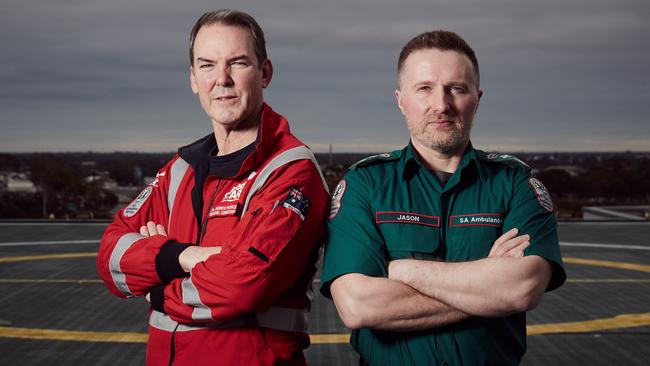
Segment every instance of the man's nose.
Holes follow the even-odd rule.
[[[230,86],[234,83],[230,74],[230,70],[229,66],[223,66],[217,68],[217,73],[215,77],[215,84],[218,86],[226,87]]]
[[[441,113],[445,113],[449,111],[451,102],[449,92],[448,94],[444,88],[435,88],[431,94],[431,107],[434,112]]]

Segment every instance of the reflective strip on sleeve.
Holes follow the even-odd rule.
[[[182,291],[182,297],[183,303],[194,308],[192,315],[192,319],[196,321],[214,321],[211,315],[211,311],[200,299],[198,291],[192,281],[192,277],[190,276],[182,281],[181,287]]]
[[[247,210],[252,196],[260,189],[275,170],[293,161],[306,159],[312,161],[321,178],[325,191],[329,193],[328,187],[321,170],[312,152],[306,146],[300,146],[287,150],[273,158],[262,170],[257,176],[247,195],[240,217],[242,217]]]
[[[167,197],[168,203],[169,214],[168,229],[171,225],[172,210],[176,195],[181,182],[189,165],[186,161],[179,157],[172,165],[170,172],[170,180],[168,193]]]
[[[116,286],[122,293],[128,297],[132,297],[134,296],[131,292],[126,282],[125,275],[121,270],[120,263],[122,258],[125,253],[133,244],[137,240],[144,238],[142,235],[135,233],[129,233],[122,236],[118,241],[111,254],[109,262],[109,267],[112,278]]]
[[[308,311],[301,309],[297,309],[278,307],[271,307],[268,311],[260,312],[254,314],[260,327],[285,331],[301,332],[306,333],[308,328]],[[153,327],[162,330],[171,332],[175,329],[182,332],[189,331],[211,329],[223,329],[246,326],[241,316],[223,323],[211,323],[199,325],[180,324],[172,319],[166,314],[153,310],[150,316],[149,324]]]
[[[268,310],[263,312],[258,312],[254,314],[260,327],[288,331],[307,332],[308,326],[308,314],[306,310],[278,307],[272,307]]]
[[[245,326],[244,322],[240,317],[227,322],[221,323],[215,323],[207,325],[202,325],[180,324],[172,319],[167,314],[154,310],[153,310],[150,316],[149,325],[158,329],[166,331],[182,331],[180,332],[207,329],[218,329]]]

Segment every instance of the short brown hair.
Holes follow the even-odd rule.
[[[189,49],[190,65],[193,65],[194,55],[193,49],[196,36],[201,28],[206,25],[219,24],[230,26],[237,26],[248,30],[254,42],[255,51],[260,67],[267,58],[264,33],[255,19],[250,15],[241,11],[229,9],[219,9],[221,10],[210,11],[203,14],[196,22],[190,34],[190,42]]]
[[[409,55],[414,52],[423,49],[430,49],[449,50],[456,51],[465,55],[469,58],[474,68],[476,76],[477,86],[480,84],[480,77],[478,61],[473,50],[464,39],[454,32],[442,30],[434,30],[436,31],[424,32],[411,39],[402,49],[399,56],[397,72],[399,76],[405,62]]]

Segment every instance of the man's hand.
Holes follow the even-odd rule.
[[[516,236],[518,232],[518,228],[513,228],[502,235],[495,241],[489,253],[488,257],[506,257],[519,258],[523,257],[524,251],[530,244],[530,236],[526,234],[527,235]]]
[[[219,254],[221,251],[221,246],[209,247],[189,246],[188,248],[182,251],[178,258],[179,263],[185,272],[189,272],[197,263],[202,262],[212,255]],[[166,230],[162,225],[154,223],[153,221],[149,221],[146,226],[142,226],[140,229],[140,234],[146,237],[157,235],[167,236]]]
[[[160,225],[161,224],[156,224],[152,221],[148,221],[146,226],[141,226],[140,230],[140,234],[146,237],[152,236],[155,235],[160,235],[167,236],[166,230],[165,230],[164,226]]]
[[[519,258],[523,257],[524,251],[530,244],[530,236],[526,234],[527,235],[516,236],[518,232],[518,228],[513,228],[500,236],[494,243],[489,253],[488,257],[506,257]],[[388,278],[400,281],[402,273],[399,273],[396,265],[399,260],[397,261],[390,261],[388,265],[388,271],[389,275]]]
[[[197,263],[207,260],[210,256],[221,253],[221,246],[210,247],[190,246],[181,252],[178,258],[179,259],[179,263],[185,272],[189,272]]]

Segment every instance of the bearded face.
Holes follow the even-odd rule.
[[[400,74],[400,88],[395,92],[400,109],[405,117],[412,141],[416,146],[423,147],[445,155],[462,154],[468,142],[475,113],[482,93],[478,88],[475,72],[468,57],[456,51],[444,51],[436,49],[424,49],[413,52],[406,60]]]

